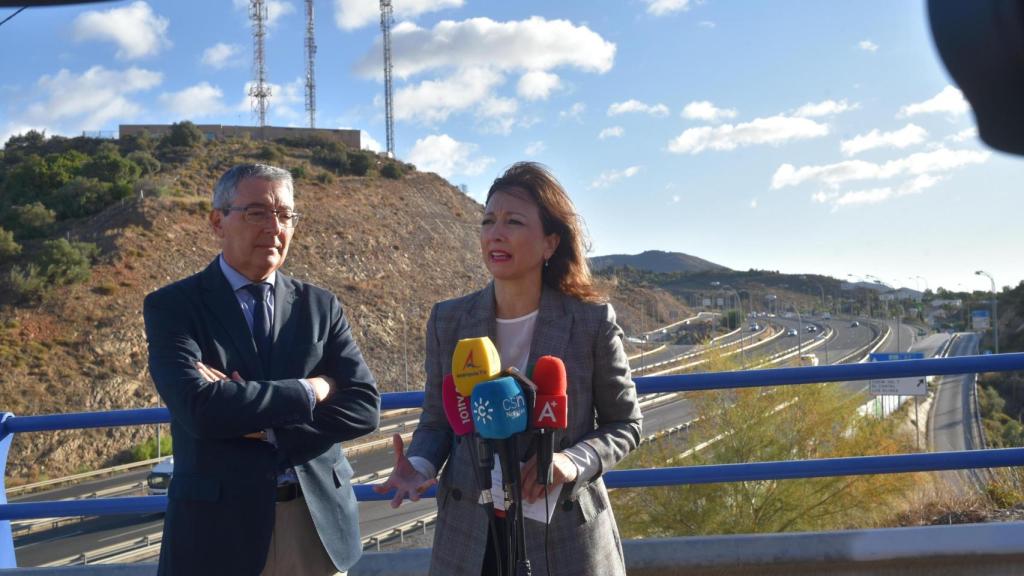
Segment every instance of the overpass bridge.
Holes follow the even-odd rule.
[[[693,574],[1018,574],[1024,557],[1024,523],[1011,523],[828,532],[634,540],[623,543],[630,575]],[[893,473],[933,470],[978,469],[1024,465],[1024,448],[934,453],[610,471],[603,477],[610,488]],[[963,374],[1024,369],[1024,353],[849,365],[789,368],[637,378],[640,394],[733,388],[791,385],[927,375]],[[77,501],[0,504],[0,569],[0,574],[155,574],[155,564],[109,565],[17,569],[8,521],[14,519],[89,514],[94,515],[160,511],[167,505],[164,497],[135,497]],[[33,431],[148,424],[167,421],[169,416],[165,408],[94,413],[17,417],[5,414],[0,431],[0,460],[4,465],[13,434]],[[429,550],[419,549],[397,552],[369,553],[349,574],[425,574]],[[387,394],[383,400],[383,409],[415,407],[422,403],[422,392]],[[381,499],[366,484],[355,486],[359,500]]]

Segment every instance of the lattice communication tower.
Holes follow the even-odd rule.
[[[380,0],[381,21],[384,67],[385,99],[386,134],[387,157],[394,158],[393,98],[392,85],[391,27],[393,21],[391,0]]]
[[[249,91],[249,95],[252,99],[254,112],[257,116],[260,128],[264,128],[266,124],[266,116],[271,89],[266,82],[265,69],[264,42],[266,32],[267,8],[264,0],[250,0],[250,17],[252,24],[252,31],[254,46],[254,70],[255,80]]]
[[[314,0],[306,0],[306,37],[305,41],[306,61],[306,100],[305,104],[309,117],[309,128],[315,128],[316,108],[315,81],[315,57],[317,49],[314,34]]]

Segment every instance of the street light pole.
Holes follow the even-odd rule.
[[[990,274],[982,270],[975,271],[975,275],[983,275],[990,279],[992,296],[992,318],[995,354],[999,354],[998,316],[997,315],[997,300],[996,287],[994,279]]]
[[[738,306],[740,313],[740,319],[738,323],[741,335],[740,342],[741,361],[743,368],[746,368],[745,346],[744,344],[745,340],[744,336],[745,334],[743,325],[745,317],[742,305],[742,301],[737,291],[729,285],[725,285],[721,288],[730,290],[736,297]]]

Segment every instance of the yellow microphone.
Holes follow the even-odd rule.
[[[496,348],[488,336],[458,340],[452,359],[452,374],[456,389],[460,395],[467,398],[471,396],[473,389],[478,383],[493,379],[501,370],[501,362]]]

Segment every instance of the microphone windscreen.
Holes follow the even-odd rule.
[[[506,439],[527,429],[527,409],[526,400],[518,384],[510,377],[504,377],[480,383],[472,391],[472,417],[476,432],[482,437],[488,439]]]
[[[442,396],[444,412],[451,427],[457,436],[463,436],[474,432],[474,426],[470,410],[470,402],[468,398],[458,393],[455,387],[454,379],[451,374],[447,374],[444,379],[442,387]]]
[[[532,374],[532,381],[537,386],[537,395],[565,395],[567,387],[567,378],[565,365],[561,359],[553,356],[541,356],[535,364]]]
[[[481,382],[489,380],[501,371],[499,353],[489,337],[480,337],[458,340],[452,359],[452,372],[456,390],[463,396],[469,398],[475,386]]]

